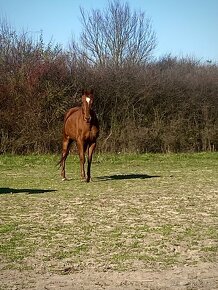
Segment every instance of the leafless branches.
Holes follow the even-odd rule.
[[[44,44],[42,35],[34,41],[28,33],[18,33],[4,22],[0,28],[0,152],[14,152],[18,153],[33,152],[57,152],[60,148],[60,143],[64,112],[71,107],[80,104],[80,89],[92,86],[95,92],[95,111],[97,112],[101,127],[98,149],[104,151],[165,152],[218,150],[218,65],[211,63],[202,63],[195,59],[173,57],[169,55],[155,61],[150,59],[155,44],[155,40],[149,21],[147,22],[142,13],[131,13],[128,5],[122,5],[116,1],[109,5],[109,9],[104,12],[94,10],[88,15],[82,11],[85,28],[82,35],[82,43],[73,42],[69,50],[63,50],[58,45]]]
[[[104,11],[96,10],[92,10],[91,13],[86,13],[84,9],[81,8],[81,18],[83,27],[83,31],[81,37],[81,42],[82,46],[80,52],[90,63],[104,65],[112,63],[117,66],[121,66],[127,62],[133,64],[145,62],[149,60],[156,45],[156,37],[152,27],[150,19],[145,17],[145,14],[141,12],[131,12],[129,5],[127,3],[123,4],[119,1],[116,0],[109,3],[108,9]]]

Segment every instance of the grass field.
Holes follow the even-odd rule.
[[[79,180],[79,165],[77,156],[69,156],[67,163],[67,175],[70,180],[62,182],[60,176],[60,172],[56,166],[59,156],[47,155],[16,156],[4,155],[0,156],[1,175],[0,180],[0,247],[1,271],[34,271],[40,274],[47,273],[55,273],[64,274],[75,271],[85,271],[91,269],[98,271],[136,271],[142,269],[167,269],[176,265],[196,265],[200,263],[217,263],[218,242],[218,153],[202,153],[198,154],[183,154],[101,155],[95,154],[92,166],[92,173],[93,181],[88,184]]]

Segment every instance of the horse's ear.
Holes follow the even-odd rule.
[[[86,96],[93,95],[94,91],[93,89],[88,90],[88,91],[83,89],[82,92],[82,96],[85,95]]]
[[[83,88],[82,91],[82,96],[87,94],[87,93]]]

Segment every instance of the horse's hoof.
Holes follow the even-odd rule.
[[[62,178],[62,181],[66,181],[68,179],[66,178]]]

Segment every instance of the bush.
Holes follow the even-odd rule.
[[[3,25],[0,29],[0,72],[1,76],[0,97],[0,139],[0,152],[26,153],[33,152],[61,152],[61,135],[63,123],[63,117],[66,110],[80,102],[80,93],[82,88],[93,87],[95,92],[95,109],[100,120],[101,132],[98,144],[98,150],[113,152],[151,152],[212,151],[218,150],[218,84],[217,80],[218,70],[217,65],[203,64],[193,59],[167,56],[157,61],[151,61],[136,63],[130,60],[118,65],[113,63],[92,65],[75,50],[67,51],[51,44],[45,45],[41,36],[38,41],[34,41],[24,33],[19,35],[9,27]]]

